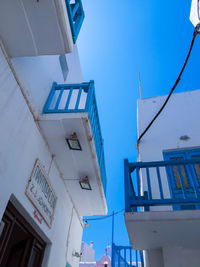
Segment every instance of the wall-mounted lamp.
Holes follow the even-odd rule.
[[[72,253],[72,256],[75,257],[80,258],[82,255],[82,253],[76,252],[76,251]]]
[[[187,141],[191,138],[189,136],[185,135],[182,136],[181,135],[179,139],[182,141]]]
[[[80,143],[77,137],[77,134],[75,132],[69,137],[71,138],[66,138],[66,141],[70,150],[80,150],[78,151],[82,150]]]
[[[90,185],[88,177],[87,176],[79,180],[79,183],[82,189],[85,190],[92,190],[91,185]]]

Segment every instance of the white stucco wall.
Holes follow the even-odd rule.
[[[200,90],[195,90],[191,91],[183,92],[173,94],[165,108],[142,139],[139,145],[139,161],[160,161],[164,160],[163,156],[163,152],[175,150],[182,150],[200,147],[200,130],[199,117],[200,95]],[[199,247],[195,245],[189,248],[187,242],[181,247],[171,246],[153,250],[151,249],[145,252],[146,256],[146,266],[149,267],[161,266],[168,267],[183,267],[190,266],[195,267],[199,266],[200,258],[200,251]],[[159,110],[167,96],[160,96],[156,97],[148,98],[138,100],[138,137],[142,133],[149,123]],[[167,178],[164,168],[160,170],[161,172],[161,178],[165,197],[170,196]],[[153,198],[159,198],[159,193],[158,184],[155,173],[151,173],[153,178],[152,181],[152,189]],[[142,182],[143,190],[147,190],[146,174],[142,171]],[[151,207],[150,211],[172,209],[171,207]],[[186,141],[181,140],[180,137],[186,135],[190,138]],[[161,259],[163,262],[161,265]],[[152,172],[156,170],[151,170]]]
[[[157,248],[159,249],[150,249],[145,251],[144,256],[144,261],[145,267],[164,267],[163,253],[161,248]]]
[[[94,262],[95,258],[95,252],[91,244],[90,245],[86,244],[88,243],[82,242],[81,247],[81,252],[82,254],[80,260],[82,262]]]
[[[163,248],[163,255],[164,263],[164,267],[189,267],[187,266],[195,267],[199,267],[200,261],[200,249],[194,248],[189,248],[191,249],[180,247],[165,247],[167,248]]]
[[[45,255],[43,266],[53,267],[58,266],[64,267],[67,261],[74,267],[78,266],[79,259],[71,255],[73,251],[80,252],[82,229],[81,221],[63,181],[60,177],[59,173],[53,161],[50,170],[51,157],[50,153],[37,125],[34,121],[22,94],[5,59],[0,49],[0,140],[0,199],[1,203],[0,208],[0,219],[2,217],[9,199],[14,199],[14,203],[20,207],[20,211],[48,244]],[[51,82],[59,77],[59,74],[54,74],[53,68],[49,65],[56,63],[57,57],[47,59],[47,62],[43,57],[34,59],[28,58],[14,59],[13,61],[19,76],[32,100],[37,111],[41,110],[50,88]],[[46,171],[49,172],[49,178],[58,198],[53,223],[50,229],[43,220],[41,226],[33,215],[34,207],[25,194],[25,189],[31,174],[36,158],[39,158]],[[49,66],[49,71],[47,71],[47,66]]]
[[[197,123],[199,119],[200,90],[194,90],[190,91],[178,93],[174,93],[171,97],[168,103],[160,115],[156,120],[142,139],[139,146],[139,156],[141,161],[150,161],[163,160],[163,151],[173,149],[179,149],[196,147],[200,147],[199,137],[200,131],[200,125]],[[147,98],[138,100],[138,136],[142,133],[152,119],[156,114],[164,102],[167,96],[156,96],[158,97]],[[186,135],[190,137],[189,141],[184,141],[180,140],[180,136]]]
[[[189,267],[187,266],[195,267],[199,267],[200,259],[200,249],[198,248],[188,248],[173,246],[169,246],[171,247],[166,247],[155,249],[150,249],[146,251],[145,252],[145,267]]]
[[[200,95],[200,90],[195,90],[191,91],[183,92],[173,94],[165,108],[141,140],[139,144],[139,161],[163,161],[163,152],[165,151],[187,149],[200,147],[200,142],[199,140],[200,132],[199,117]],[[138,122],[137,120],[138,128],[138,137],[141,134],[159,110],[167,96],[156,96],[158,97],[147,98],[138,100]],[[152,185],[152,194],[154,198],[160,198],[158,186],[158,181],[155,174],[156,169],[150,169],[150,173]],[[166,173],[164,168],[160,168],[162,184],[164,191],[164,197],[169,197],[170,195]],[[144,190],[147,190],[146,173],[142,172],[142,182]],[[152,207],[151,210],[156,210],[171,209],[171,207]],[[186,141],[180,140],[180,137],[186,135],[190,138]]]
[[[32,57],[20,57],[12,58],[12,63],[17,75],[24,90],[28,98],[37,118],[42,111],[45,103],[52,87],[53,82],[57,82],[59,84],[81,83],[83,82],[82,73],[79,58],[78,51],[76,45],[75,45],[72,53],[66,55],[66,59],[69,70],[69,72],[66,80],[64,81],[62,72],[59,60],[59,55],[44,56]]]

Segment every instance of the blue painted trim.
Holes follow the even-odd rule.
[[[61,88],[57,101],[55,106],[55,110],[58,110],[59,105],[61,101],[62,96],[64,91],[64,88]]]
[[[186,168],[190,175],[192,175],[194,170],[194,164],[200,164],[200,159],[173,160],[162,161],[152,162],[143,162],[129,163],[127,159],[124,160],[124,166],[125,200],[125,212],[138,211],[140,207],[146,207],[145,210],[147,212],[150,206],[171,205],[189,205],[196,204],[200,204],[200,188],[194,184],[194,191],[190,190],[188,195],[187,189],[186,190],[181,172],[180,165],[182,165]],[[177,197],[175,194],[171,194],[171,198],[165,198],[163,190],[162,179],[159,168],[161,167],[165,167],[168,176],[168,169],[173,167],[171,166],[177,166],[179,170],[179,174],[181,178],[182,190],[184,192]],[[143,192],[143,195],[140,194],[141,187],[140,178],[140,172],[143,168],[147,170],[143,174],[143,176],[146,172],[147,184],[148,192]],[[152,199],[152,192],[151,179],[157,179],[158,187],[160,194],[160,198]],[[157,175],[152,177],[152,173],[149,172],[149,168],[155,168]],[[137,173],[134,177],[133,172]]]
[[[136,267],[138,267],[138,251],[136,251]]]
[[[194,204],[200,204],[200,199],[190,198],[186,198],[188,199],[162,199],[164,200],[158,199],[146,200],[144,199],[140,200],[134,199],[130,199],[130,206],[149,206],[171,205],[176,204],[189,204],[187,205]]]
[[[69,112],[69,108],[68,110],[69,106],[69,105],[71,98],[73,90],[73,88],[70,88],[68,96],[65,107],[65,112]]]
[[[137,267],[141,266],[142,267],[144,266],[143,251],[141,250],[135,250],[130,246],[116,246],[113,242],[112,245],[112,256],[111,267],[127,267],[132,266]]]
[[[140,193],[141,188],[140,183],[140,179],[139,168],[136,168],[136,172],[137,182],[137,191],[138,199],[141,200],[141,191]]]
[[[77,12],[80,5],[78,2],[76,2],[73,7],[72,9],[71,7],[71,11],[72,17],[74,17],[76,13]],[[72,5],[71,6],[72,8]]]
[[[178,169],[178,173],[180,178],[181,185],[181,189],[183,194],[183,198],[186,199],[186,190],[183,177],[182,174],[180,165],[177,165]]]
[[[162,185],[160,174],[160,171],[158,166],[156,166],[156,169],[158,181],[160,194],[161,199],[164,199],[164,197]]]
[[[78,93],[78,95],[75,108],[76,109],[78,110],[79,105],[82,91],[82,87],[80,87]]]
[[[104,192],[106,195],[106,191],[107,181],[105,164],[104,151],[103,140],[101,130],[99,117],[96,100],[94,86],[94,81],[90,81],[89,83],[73,84],[61,84],[53,83],[50,93],[43,109],[43,113],[47,114],[60,113],[86,113],[88,116],[90,124],[92,130],[93,138],[95,145],[96,153],[98,161]],[[76,102],[74,103],[75,105],[74,109],[69,109],[70,101],[72,100],[73,91],[78,89],[78,94],[76,99],[73,98]],[[81,109],[79,107],[83,90],[86,94],[86,100],[85,107]],[[66,90],[68,92],[67,99],[63,98],[63,95]],[[60,106],[64,106],[64,108],[60,108]],[[56,94],[58,96],[56,99]]]
[[[129,168],[133,169],[131,170],[133,171],[136,167],[143,168],[150,167],[154,167],[158,166],[161,167],[166,166],[177,165],[190,164],[199,163],[200,159],[188,159],[186,160],[169,160],[161,161],[145,162],[139,162],[129,163]]]
[[[47,99],[43,109],[43,113],[44,113],[49,110],[51,102],[52,99],[55,93],[55,88],[57,85],[57,84],[55,81],[52,86],[52,88]]]
[[[64,89],[68,89],[72,88],[75,89],[79,89],[80,87],[81,86],[87,93],[88,89],[88,88],[90,84],[90,82],[88,83],[70,84],[57,84],[55,81],[54,83],[56,86],[56,90],[58,90],[63,87]]]
[[[57,109],[51,109],[53,110],[49,110],[44,112],[44,111],[43,109],[43,113],[47,114],[62,113],[86,113],[85,110],[86,109],[79,109],[78,111],[74,109],[73,109],[66,111],[66,109],[61,109],[55,110]]]
[[[84,20],[85,16],[83,8],[82,1],[80,0],[75,0],[75,3],[71,3],[71,0],[65,0],[66,5],[68,13],[69,20],[72,34],[73,41],[75,44],[78,37],[80,30]]]
[[[143,252],[144,251],[140,250],[140,254],[141,262],[141,267],[144,267],[144,259]]]
[[[170,192],[173,197],[178,198],[182,195],[183,198],[192,197],[196,198],[200,198],[200,187],[197,175],[195,169],[195,162],[192,164],[183,165],[186,173],[188,182],[190,186],[189,188],[186,188],[184,182],[180,166],[181,164],[177,166],[181,184],[181,190],[176,188],[175,179],[174,174],[172,168],[168,168],[167,172],[167,176],[170,188]],[[164,159],[170,160],[171,159],[175,157],[181,157],[185,160],[190,160],[192,156],[199,155],[200,155],[200,150],[198,147],[197,149],[193,148],[194,149],[177,150],[165,152],[163,154]],[[176,210],[192,208],[192,207],[187,206],[186,206],[177,205],[172,207]],[[199,208],[199,205],[193,206],[193,209],[198,208]]]
[[[132,264],[132,251],[133,250],[129,249],[130,257],[130,261]]]
[[[129,169],[128,165],[129,165],[128,159],[125,159],[124,162],[124,179],[125,177],[124,181],[125,199],[125,210],[128,212],[132,211],[131,210],[130,200],[131,198],[131,191],[135,189],[131,188],[131,183],[129,175]]]
[[[149,200],[150,199],[152,199],[152,195],[151,184],[149,170],[148,166],[146,169],[147,181],[149,191],[148,189]]]

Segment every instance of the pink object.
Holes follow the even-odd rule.
[[[37,211],[35,209],[33,213],[34,217],[35,218],[36,218],[41,225],[42,223],[42,218],[39,218],[39,215]]]
[[[101,257],[101,259],[96,262],[96,267],[111,267],[111,261],[110,256],[106,255],[105,255]]]

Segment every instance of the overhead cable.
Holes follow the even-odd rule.
[[[160,114],[166,105],[170,98],[173,92],[177,86],[179,82],[185,68],[191,53],[194,43],[196,37],[200,32],[200,24],[198,24],[195,28],[194,30],[192,39],[188,53],[183,66],[179,75],[166,99],[164,103],[160,109],[148,125],[139,137],[136,143],[137,150],[139,145],[139,144],[142,138],[146,133],[149,129]]]
[[[117,211],[113,213],[102,217],[96,218],[90,218],[89,219],[87,218],[82,219],[85,221],[89,221],[100,220],[106,219],[113,216],[118,214],[124,211],[124,209]]]

